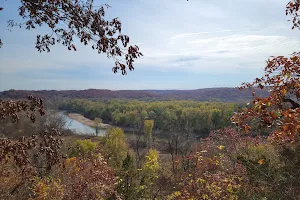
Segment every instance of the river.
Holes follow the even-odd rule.
[[[85,125],[77,121],[70,118],[67,114],[68,113],[63,112],[59,112],[59,116],[60,114],[66,122],[66,128],[67,128],[77,133],[77,134],[84,135],[96,135],[96,131],[95,128]],[[99,129],[98,134],[98,136],[102,136],[106,135],[107,129]]]

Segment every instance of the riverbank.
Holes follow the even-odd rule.
[[[81,123],[87,126],[94,127],[95,127],[95,125],[94,121],[91,120],[87,118],[80,114],[74,113],[68,113],[68,117]],[[111,127],[111,125],[102,123],[100,124],[101,128],[106,129]]]
[[[87,118],[80,114],[76,113],[65,113],[69,118],[78,122],[84,125],[89,127],[94,128],[94,121]],[[136,128],[121,126],[117,126],[122,129],[127,137],[130,137],[138,133],[138,132],[142,134],[143,130],[140,130],[140,131]],[[169,134],[169,132],[165,132],[161,131],[153,130],[152,135],[160,139],[166,140],[168,138]],[[101,124],[101,129],[105,130],[111,127],[113,127],[113,125],[102,123]]]

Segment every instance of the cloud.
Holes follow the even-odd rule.
[[[256,57],[269,56],[279,54],[286,54],[292,52],[300,47],[300,40],[294,38],[290,38],[285,36],[267,35],[233,35],[221,37],[217,37],[206,39],[198,39],[187,42],[195,52],[201,52],[210,57],[216,57],[221,55],[217,55],[214,53],[221,51],[227,51],[227,53],[223,54],[222,57],[230,57],[241,58],[245,57],[253,56],[253,60]]]
[[[160,51],[152,51],[148,48],[147,57],[141,62],[144,64],[153,65],[153,68],[164,68],[164,70],[174,70],[174,68],[178,70],[188,71],[200,73],[230,73],[234,74],[244,69],[242,66],[246,66],[254,70],[259,70],[264,67],[266,61],[270,56],[287,55],[295,51],[300,48],[300,40],[297,38],[278,35],[238,34],[227,34],[226,36],[210,37],[199,35],[197,37],[191,38],[187,37],[177,38],[175,44],[171,44],[165,41],[165,47],[160,49]],[[168,40],[173,40],[173,36]]]
[[[212,32],[198,32],[196,33],[190,33],[178,34],[171,37],[170,40],[174,40],[185,37],[190,36],[198,35],[203,34],[208,34]]]
[[[183,63],[181,62],[185,63],[187,62],[196,61],[202,59],[201,57],[195,56],[190,56],[186,55],[188,56],[179,56],[179,57],[174,59],[172,62],[179,63]]]
[[[230,50],[220,50],[215,52],[217,53],[218,54],[230,53]]]
[[[187,2],[183,0],[155,0],[147,1],[135,0],[131,2],[115,0],[109,0],[108,3],[113,7],[106,11],[108,19],[118,16],[122,22],[122,30],[124,34],[129,34],[131,43],[139,45],[144,57],[136,61],[135,70],[126,77],[113,75],[111,69],[114,63],[103,54],[99,55],[88,46],[79,45],[76,52],[70,52],[64,47],[59,45],[53,48],[51,53],[39,53],[34,49],[37,32],[44,32],[44,28],[34,32],[16,29],[11,32],[5,31],[7,19],[17,19],[12,15],[17,15],[17,3],[4,2],[4,9],[0,19],[0,30],[5,30],[0,34],[4,44],[0,51],[0,88],[28,88],[32,87],[49,88],[86,88],[98,86],[117,89],[121,88],[128,89],[142,87],[163,88],[177,88],[181,87],[192,88],[215,86],[219,85],[234,86],[239,85],[240,81],[250,81],[256,76],[261,76],[265,65],[265,61],[269,56],[286,55],[299,50],[300,45],[299,32],[291,30],[291,23],[287,21],[290,17],[285,15],[285,2],[281,0],[228,0],[224,1],[216,0],[196,0]],[[139,76],[138,85],[133,78]],[[101,0],[95,0],[95,4],[101,4]],[[151,80],[147,77],[152,73]],[[209,77],[202,81],[204,76]],[[158,80],[152,81],[156,76]],[[122,81],[116,81],[122,77]]]
[[[178,34],[171,37],[170,40],[174,40],[190,36],[195,36],[205,34],[212,34],[219,33],[232,32],[232,30],[219,30],[221,31],[210,32],[204,31],[204,32],[188,33]]]

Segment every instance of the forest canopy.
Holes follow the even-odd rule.
[[[60,109],[70,112],[74,112],[82,114],[86,117],[92,119],[98,117],[106,121],[118,126],[137,128],[141,128],[144,120],[148,119],[150,120],[154,120],[154,129],[169,132],[169,131],[195,133],[203,136],[208,135],[209,131],[221,128],[230,125],[230,118],[232,114],[237,108],[238,104],[232,103],[210,102],[184,101],[156,101],[152,102],[123,100],[117,100],[117,99],[105,102],[95,102],[82,99],[83,100],[78,99],[76,100],[69,100],[59,104]]]

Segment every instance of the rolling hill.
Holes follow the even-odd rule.
[[[252,94],[251,90],[245,90],[241,91],[236,88],[205,88],[207,89],[185,90],[114,90],[98,89],[76,90],[9,90],[0,92],[0,98],[3,99],[7,98],[16,99],[21,99],[25,98],[30,95],[46,99],[59,98],[75,98],[98,99],[105,99],[122,98],[146,100],[152,99],[155,100],[186,100],[209,101],[238,102],[244,102],[248,101],[252,98]],[[260,90],[256,89],[256,94],[260,96],[265,96],[269,93],[264,90]]]

